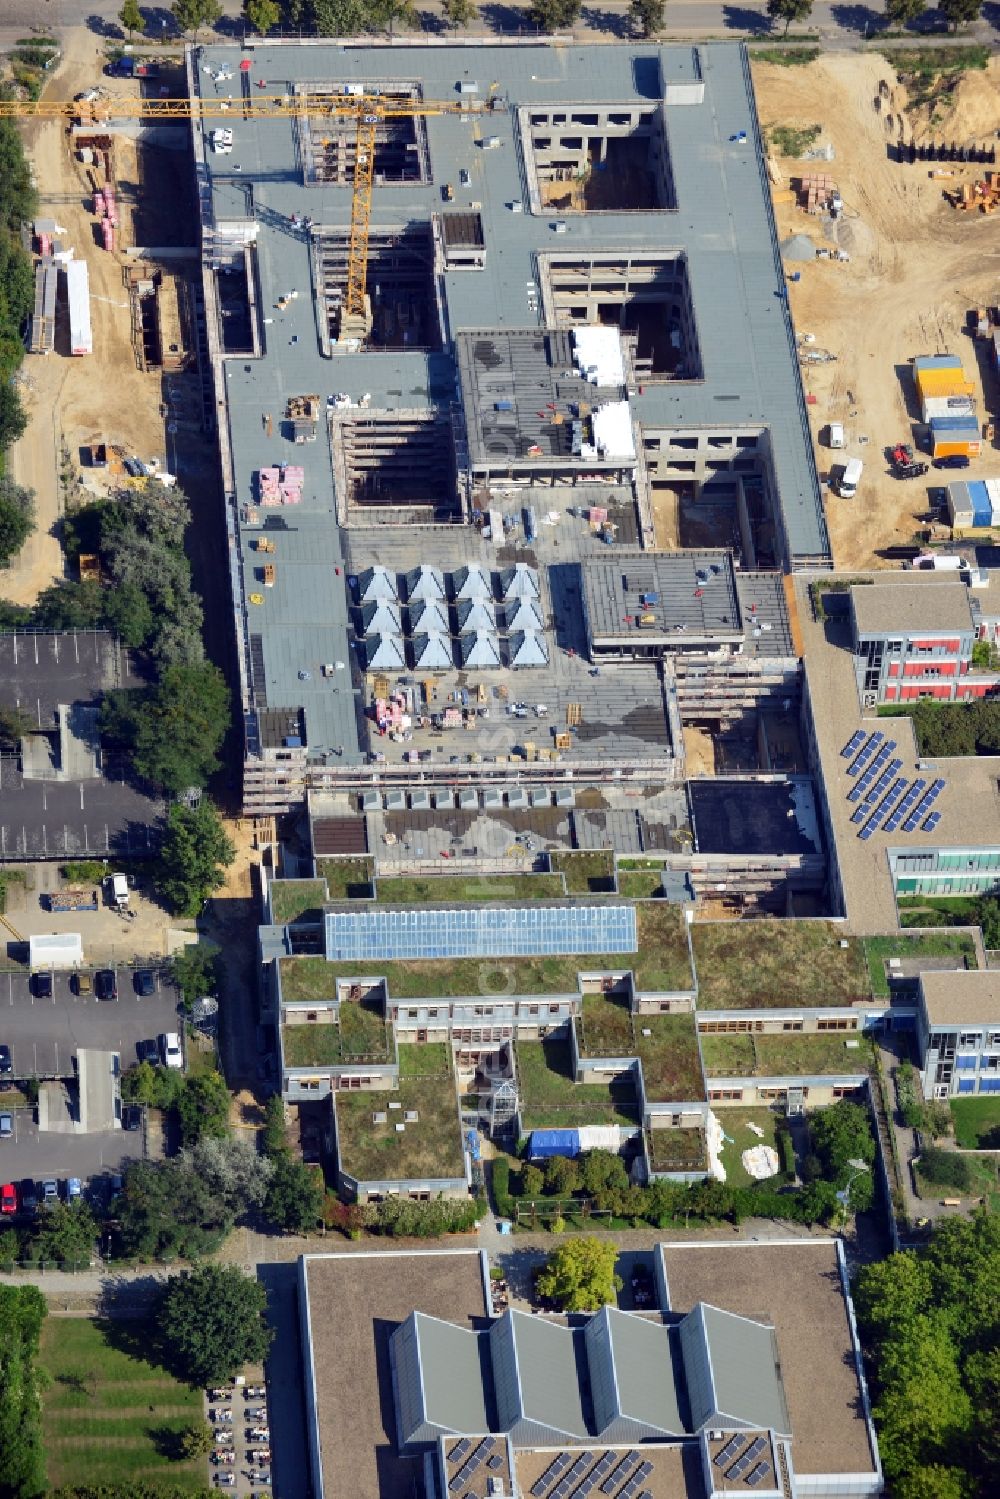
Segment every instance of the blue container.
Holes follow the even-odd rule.
[[[928,356],[919,356],[914,359],[914,367],[915,371],[935,369],[942,369],[961,368],[961,362],[960,357],[948,354]]]
[[[978,441],[979,437],[979,428],[976,421],[966,415],[944,416],[932,418],[929,424],[932,433],[936,434],[944,432],[971,432]]]

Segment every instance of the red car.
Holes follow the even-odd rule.
[[[18,1207],[17,1190],[13,1182],[0,1186],[0,1214],[7,1215],[16,1214]]]

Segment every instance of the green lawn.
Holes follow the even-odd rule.
[[[87,1318],[49,1318],[43,1327],[39,1362],[47,1377],[42,1390],[44,1445],[48,1480],[52,1488],[158,1482],[182,1489],[203,1490],[208,1485],[206,1460],[176,1461],[168,1454],[177,1433],[201,1419],[201,1396],[137,1354],[124,1351],[111,1342],[141,1347],[151,1331],[141,1322],[127,1321],[113,1326]]]
[[[317,875],[326,881],[330,901],[337,902],[352,899],[371,899],[374,894],[372,883],[374,872],[374,859],[369,856],[353,857],[336,857],[320,858],[316,859]]]
[[[451,1070],[450,1049],[448,1044],[443,1042],[416,1044],[403,1044],[398,1047],[400,1073],[401,1077],[424,1077],[428,1076],[449,1077]]]
[[[535,1128],[570,1127],[589,1124],[635,1123],[637,1116],[635,1092],[631,1077],[623,1077],[606,1084],[577,1084],[572,1077],[569,1042],[547,1038],[540,1042],[518,1042],[516,1048],[517,1075],[522,1102],[522,1123],[526,1133]]]
[[[847,1048],[844,1033],[761,1035],[757,1034],[701,1035],[701,1044],[706,1076],[710,1078],[859,1074],[867,1072],[870,1064],[870,1054],[865,1040],[852,1034],[846,1038],[861,1040],[857,1048]]]
[[[302,955],[279,959],[282,997],[285,1002],[332,1000],[336,998],[336,986],[333,965],[329,964],[324,957],[315,955]],[[352,965],[338,965],[348,969]],[[358,965],[353,965],[355,972]]]
[[[423,878],[379,877],[375,885],[378,901],[388,904],[451,902],[462,904],[474,901],[529,901],[535,899],[563,897],[566,893],[561,875],[516,873],[502,876],[439,875]]]
[[[272,911],[275,924],[282,925],[304,918],[318,923],[322,918],[322,906],[326,898],[326,888],[324,880],[274,880],[270,886]]]
[[[582,1015],[576,1024],[581,1055],[589,1057],[623,1057],[636,1055],[636,1045],[628,999],[625,995],[599,994],[585,994],[582,1003]]]
[[[937,931],[913,936],[899,935],[863,938],[863,945],[870,976],[873,994],[884,997],[890,994],[886,965],[888,958],[914,959],[922,957],[937,957],[954,956],[956,967],[976,968],[975,945],[971,934]]]
[[[647,1100],[653,1102],[690,1102],[702,1100],[705,1095],[694,1014],[635,1015],[634,1020],[638,1053],[641,1059]]]
[[[995,1213],[1000,1207],[1000,1154],[992,1153],[987,1155],[967,1157],[972,1177],[968,1192],[963,1192],[953,1187],[927,1181],[922,1177],[919,1164],[914,1168],[920,1197],[929,1201],[939,1201],[944,1198],[958,1197],[971,1206],[981,1198],[988,1198],[989,1205]]]
[[[778,1128],[784,1116],[765,1107],[724,1107],[717,1109],[716,1115],[727,1139],[723,1143],[721,1159],[726,1171],[727,1185],[738,1187],[752,1186],[755,1180],[746,1171],[742,1162],[742,1152],[755,1145],[770,1145],[778,1151],[780,1167],[780,1150],[777,1145]],[[763,1131],[763,1137],[758,1136],[750,1127],[752,1123]],[[768,1178],[773,1184],[778,1178]]]
[[[357,1180],[455,1179],[464,1176],[463,1140],[453,1076],[449,1066],[444,1075],[401,1075],[399,1089],[389,1091],[338,1092],[335,1097],[338,1139],[342,1169]],[[431,1051],[432,1047],[401,1047],[401,1053]],[[375,1113],[387,1114],[386,1123],[374,1123]],[[406,1121],[405,1112],[415,1111],[417,1120]],[[410,1067],[411,1059],[401,1057],[401,1069]],[[389,1103],[402,1105],[390,1110]]]
[[[832,925],[817,921],[749,920],[693,925],[692,936],[699,987],[699,1009],[746,1009],[762,1007],[826,1006],[847,1005],[868,999],[871,987],[864,952],[857,939],[844,939],[841,931]]]
[[[996,1147],[1000,1142],[1000,1094],[976,1097],[953,1098],[949,1101],[954,1124],[956,1143],[966,1149],[984,1149]]]
[[[646,869],[623,869],[619,864],[618,875],[619,894],[624,898],[643,899],[660,897],[662,890],[662,865],[652,866]]]

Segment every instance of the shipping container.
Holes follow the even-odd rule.
[[[984,482],[989,501],[989,505],[994,514],[1000,511],[1000,479],[990,479]]]
[[[965,433],[970,430],[975,431],[978,437],[978,424],[967,415],[954,414],[935,417],[928,423],[933,434],[960,432]]]
[[[975,387],[962,370],[931,370],[919,373],[916,377],[916,387],[921,400],[936,396],[970,396],[975,394]]]
[[[980,441],[962,440],[957,433],[942,434],[935,442],[932,452],[933,459],[941,459],[951,457],[974,458],[979,456],[981,446]]]
[[[961,369],[961,361],[958,356],[951,354],[939,354],[941,355],[921,356],[916,357],[913,362],[915,371],[955,368]]]
[[[969,395],[949,395],[947,396],[929,396],[923,400],[921,408],[921,418],[925,424],[937,419],[953,415],[971,417],[975,416],[975,400]]]
[[[70,322],[70,348],[73,356],[93,353],[88,270],[86,261],[74,260],[66,264],[67,292]]]
[[[993,342],[995,369],[1000,373],[1000,331],[993,333]]]

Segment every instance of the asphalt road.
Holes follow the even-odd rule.
[[[121,965],[116,968],[118,995],[117,1001],[98,1001],[94,995],[79,997],[72,992],[68,973],[55,973],[52,998],[39,1000],[31,992],[26,972],[0,973],[0,1041],[11,1048],[14,1079],[72,1077],[74,1054],[79,1046],[119,1052],[123,1069],[136,1062],[136,1042],[156,1038],[159,1033],[179,1030],[177,990],[156,973],[156,993],[142,999],[135,993],[131,969]]]
[[[85,24],[96,35],[119,40],[122,35],[117,19],[122,0],[4,0],[0,8],[0,48],[41,25],[56,31]],[[781,28],[772,29],[764,0],[746,4],[667,2],[663,39],[682,37],[716,38],[733,35],[781,36]],[[855,46],[884,19],[882,5],[817,2],[808,20],[796,31],[819,34],[825,43],[840,48]],[[575,34],[611,38],[627,35],[629,0],[602,0],[584,6]],[[480,4],[480,18],[470,30],[476,36],[492,30],[498,34],[516,34],[524,28],[527,6],[485,2]],[[147,20],[146,40],[178,37],[168,4],[140,6]],[[985,17],[956,40],[996,41],[995,25],[1000,21],[1000,4],[989,3],[984,6]],[[218,32],[238,40],[243,34],[240,0],[223,0],[224,14]],[[438,2],[416,3],[425,30],[436,32],[445,30]],[[935,12],[928,12],[921,23],[925,28],[935,20]]]

